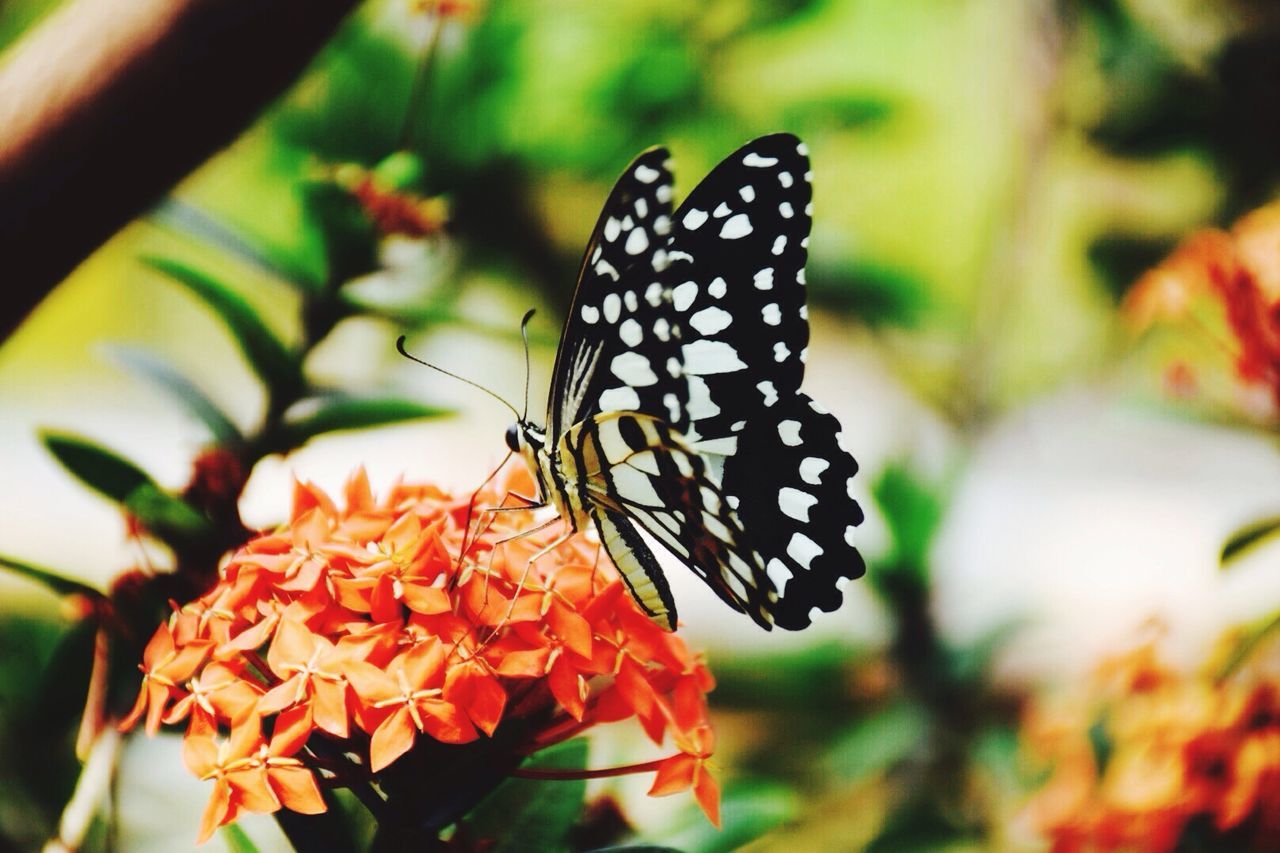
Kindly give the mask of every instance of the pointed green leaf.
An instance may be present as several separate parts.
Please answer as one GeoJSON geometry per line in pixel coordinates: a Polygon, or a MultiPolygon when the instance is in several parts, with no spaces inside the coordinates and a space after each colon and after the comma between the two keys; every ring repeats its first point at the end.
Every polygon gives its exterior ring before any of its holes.
{"type": "Polygon", "coordinates": [[[243,437],[239,429],[198,386],[172,366],[154,354],[140,348],[116,345],[109,348],[110,356],[131,372],[149,380],[170,393],[185,405],[189,411],[206,425],[215,441],[222,445],[234,445],[242,443],[243,437]]]}
{"type": "Polygon", "coordinates": [[[43,585],[55,593],[61,595],[80,594],[95,597],[101,597],[101,593],[96,588],[49,569],[41,567],[0,554],[0,566],[43,585]]]}
{"type": "Polygon", "coordinates": [[[187,541],[208,536],[211,524],[207,518],[179,498],[164,491],[140,468],[111,451],[86,439],[64,433],[42,432],[41,441],[65,468],[92,489],[122,505],[150,530],[163,539],[179,539],[187,541]]]}
{"type": "Polygon", "coordinates": [[[189,265],[167,258],[150,257],[142,259],[151,267],[184,286],[199,298],[221,318],[237,341],[248,362],[272,391],[298,388],[301,382],[300,367],[290,352],[262,321],[249,303],[240,295],[213,277],[189,265]]]}
{"type": "Polygon", "coordinates": [[[1230,677],[1245,662],[1264,640],[1280,627],[1280,613],[1255,622],[1250,626],[1247,633],[1237,644],[1229,658],[1219,672],[1217,677],[1218,681],[1222,681],[1230,677]]]}
{"type": "Polygon", "coordinates": [[[1264,519],[1245,526],[1232,534],[1221,550],[1220,561],[1223,567],[1253,547],[1280,533],[1280,516],[1264,519]]]}
{"type": "Polygon", "coordinates": [[[258,848],[245,832],[238,824],[233,823],[222,826],[219,832],[230,853],[258,853],[258,848]]]}
{"type": "Polygon", "coordinates": [[[425,171],[423,162],[418,155],[408,151],[401,150],[391,153],[373,168],[373,176],[380,183],[397,191],[416,191],[421,185],[425,171]]]}
{"type": "Polygon", "coordinates": [[[450,414],[450,410],[422,403],[395,398],[367,398],[336,396],[312,401],[307,413],[287,420],[282,427],[276,449],[284,450],[299,447],[319,435],[335,431],[361,429],[392,424],[410,420],[439,417],[450,414]]]}
{"type": "MultiPolygon", "coordinates": [[[[565,839],[581,813],[586,787],[586,780],[542,780],[511,778],[504,782],[474,810],[468,820],[478,836],[493,842],[495,853],[511,853],[528,850],[559,850],[565,848],[565,839]]],[[[541,751],[532,757],[527,766],[542,769],[582,769],[586,763],[588,750],[587,741],[579,738],[541,751]]]]}
{"type": "Polygon", "coordinates": [[[282,250],[251,239],[211,216],[203,210],[180,199],[171,197],[163,202],[152,212],[150,219],[193,237],[221,250],[304,292],[311,293],[318,292],[322,285],[315,274],[307,271],[301,263],[282,250]]]}

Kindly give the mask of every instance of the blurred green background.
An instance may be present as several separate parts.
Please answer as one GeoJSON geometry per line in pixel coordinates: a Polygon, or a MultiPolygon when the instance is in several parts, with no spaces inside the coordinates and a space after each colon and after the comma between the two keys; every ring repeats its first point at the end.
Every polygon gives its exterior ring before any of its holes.
{"type": "MultiPolygon", "coordinates": [[[[472,391],[402,363],[391,343],[406,330],[422,354],[517,400],[522,390],[517,320],[527,306],[544,308],[534,326],[534,407],[537,411],[584,242],[613,180],[637,151],[662,142],[676,155],[678,200],[723,156],[754,135],[787,129],[809,143],[814,170],[815,218],[808,275],[815,333],[806,386],[839,415],[862,469],[870,576],[850,589],[848,606],[803,635],[776,637],[736,624],[690,582],[677,582],[690,641],[707,649],[714,672],[728,830],[717,837],[679,803],[645,803],[640,782],[616,786],[643,837],[682,849],[780,848],[906,850],[1038,847],[1015,817],[1034,777],[1018,762],[1016,724],[1025,693],[1071,675],[1152,615],[1170,622],[1187,650],[1280,598],[1265,566],[1216,575],[1216,546],[1247,515],[1280,503],[1280,466],[1268,444],[1246,431],[1192,420],[1161,396],[1168,345],[1129,337],[1115,310],[1131,284],[1194,227],[1225,223],[1274,197],[1280,177],[1280,14],[1269,2],[784,0],[487,2],[443,22],[398,0],[365,3],[292,90],[244,135],[86,261],[0,349],[0,551],[105,588],[117,572],[158,556],[126,537],[118,510],[65,475],[42,448],[36,430],[51,427],[94,436],[176,490],[210,436],[201,424],[120,368],[108,345],[143,345],[193,379],[241,429],[250,430],[271,405],[237,346],[204,306],[141,258],[161,256],[200,267],[228,283],[288,345],[305,339],[297,282],[338,277],[366,310],[338,325],[306,358],[314,386],[397,390],[455,417],[319,438],[286,458],[268,454],[251,477],[242,506],[251,527],[282,518],[293,473],[334,488],[359,463],[384,487],[402,471],[466,489],[502,454],[503,411],[472,391]],[[341,232],[313,191],[345,163],[364,167],[417,195],[447,200],[450,222],[443,236],[378,241],[341,232]],[[394,152],[411,151],[422,170],[402,170],[394,152]]],[[[87,639],[37,584],[5,579],[0,621],[0,844],[30,850],[51,834],[77,775],[70,736],[87,667],[87,639]]],[[[197,812],[122,837],[122,849],[174,849],[194,836],[197,812]]],[[[0,47],[13,42],[54,4],[38,0],[0,3],[0,47]]],[[[627,744],[602,743],[592,762],[626,761],[627,744]]],[[[181,776],[175,752],[146,759],[181,776]]],[[[255,838],[273,845],[270,824],[256,824],[255,838]]]]}

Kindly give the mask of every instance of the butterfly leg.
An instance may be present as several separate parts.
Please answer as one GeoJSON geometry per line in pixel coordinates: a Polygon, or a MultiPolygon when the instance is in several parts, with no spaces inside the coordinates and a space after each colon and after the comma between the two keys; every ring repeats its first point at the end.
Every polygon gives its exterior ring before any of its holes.
{"type": "MultiPolygon", "coordinates": [[[[571,525],[566,525],[565,531],[538,551],[527,561],[505,615],[482,645],[482,648],[494,639],[512,616],[520,594],[523,590],[535,563],[573,537],[578,531],[571,525]]],[[[530,533],[543,528],[560,519],[554,519],[546,524],[525,532],[530,533]]]]}

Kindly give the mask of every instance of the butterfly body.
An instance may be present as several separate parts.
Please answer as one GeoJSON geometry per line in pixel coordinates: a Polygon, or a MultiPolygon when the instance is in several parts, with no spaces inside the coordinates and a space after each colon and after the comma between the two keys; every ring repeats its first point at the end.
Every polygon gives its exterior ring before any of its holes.
{"type": "Polygon", "coordinates": [[[803,276],[811,206],[808,163],[803,144],[786,133],[756,139],[722,162],[673,213],[670,162],[663,148],[642,153],[615,185],[589,243],[555,363],[546,429],[522,419],[508,431],[508,443],[534,472],[541,495],[576,531],[594,526],[637,602],[658,623],[674,629],[677,612],[666,578],[641,530],[695,572],[723,600],[764,627],[804,628],[812,610],[832,611],[841,603],[843,582],[865,571],[852,539],[862,515],[851,489],[857,465],[841,445],[838,421],[799,390],[809,341],[803,276]]]}

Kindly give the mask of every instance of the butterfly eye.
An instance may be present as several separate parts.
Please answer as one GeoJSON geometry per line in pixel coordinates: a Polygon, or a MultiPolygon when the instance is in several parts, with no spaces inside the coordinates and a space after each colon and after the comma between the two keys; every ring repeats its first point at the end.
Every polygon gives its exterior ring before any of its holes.
{"type": "Polygon", "coordinates": [[[512,452],[520,452],[520,437],[518,424],[513,423],[507,429],[505,435],[506,444],[510,448],[512,452]]]}

